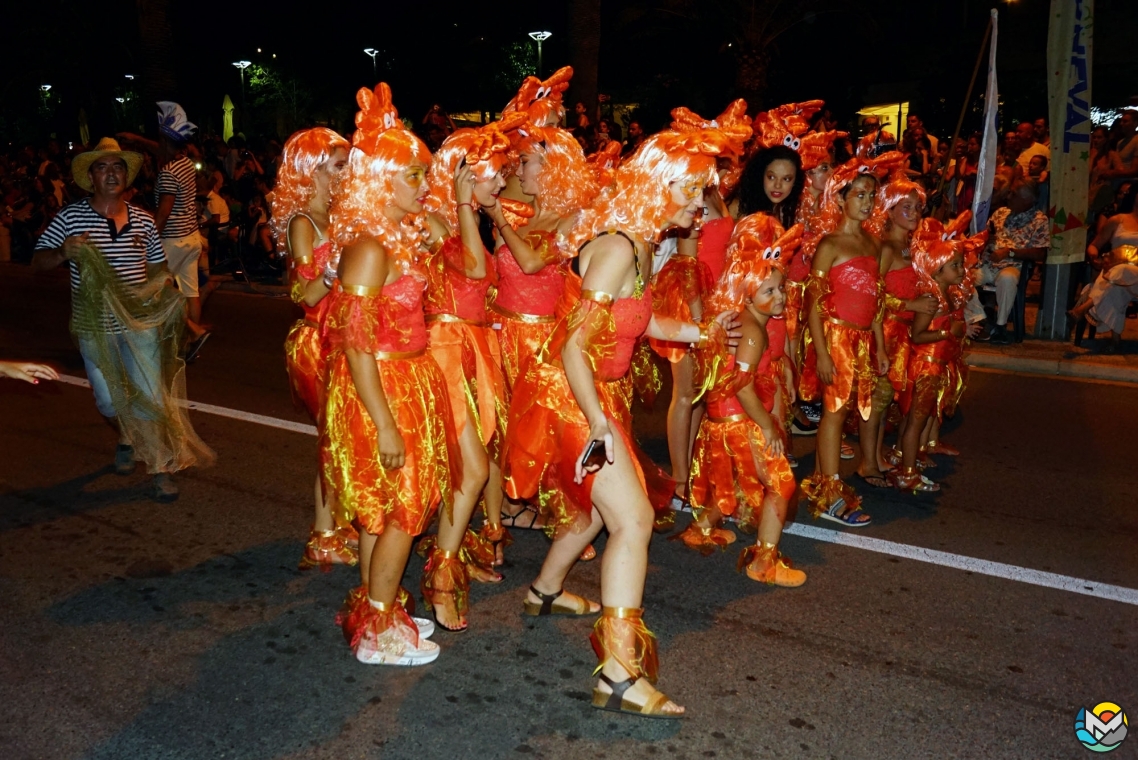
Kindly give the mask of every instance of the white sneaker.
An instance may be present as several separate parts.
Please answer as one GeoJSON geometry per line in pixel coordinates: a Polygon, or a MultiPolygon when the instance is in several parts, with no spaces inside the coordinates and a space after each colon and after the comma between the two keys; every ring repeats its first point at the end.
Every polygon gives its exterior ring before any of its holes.
{"type": "Polygon", "coordinates": [[[410,667],[425,665],[437,659],[441,649],[437,644],[421,637],[415,648],[398,634],[396,629],[392,628],[380,635],[377,639],[363,638],[357,645],[355,654],[358,661],[365,664],[380,664],[410,667]]]}
{"type": "Polygon", "coordinates": [[[423,639],[430,638],[436,630],[435,624],[432,620],[418,617],[412,617],[412,619],[418,629],[418,636],[423,639]]]}

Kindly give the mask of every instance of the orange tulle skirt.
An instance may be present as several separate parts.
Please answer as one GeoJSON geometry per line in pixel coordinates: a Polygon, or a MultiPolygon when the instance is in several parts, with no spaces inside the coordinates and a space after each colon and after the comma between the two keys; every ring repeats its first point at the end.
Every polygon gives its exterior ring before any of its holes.
{"type": "Polygon", "coordinates": [[[317,425],[323,417],[325,381],[326,358],[322,350],[318,327],[308,320],[298,320],[289,331],[285,343],[286,367],[289,376],[291,393],[295,404],[306,411],[317,425]]]}
{"type": "Polygon", "coordinates": [[[489,327],[462,322],[430,321],[428,325],[429,349],[444,377],[456,436],[460,437],[471,419],[478,428],[480,440],[488,449],[492,448],[506,413],[505,391],[497,332],[489,327]]]}
{"type": "Polygon", "coordinates": [[[873,396],[877,381],[873,355],[873,332],[869,329],[861,329],[831,318],[823,320],[823,328],[834,369],[833,381],[828,385],[823,384],[817,374],[817,353],[812,340],[804,340],[804,356],[799,381],[799,397],[806,401],[814,401],[821,398],[827,411],[836,413],[856,394],[856,407],[863,420],[868,420],[873,406],[873,396]]]}
{"type": "Polygon", "coordinates": [[[786,456],[766,454],[767,442],[761,428],[744,414],[722,419],[707,417],[701,424],[694,447],[689,488],[689,498],[695,511],[715,507],[725,516],[734,515],[743,528],[757,529],[763,498],[769,492],[776,493],[788,502],[793,498],[797,485],[786,456]]]}
{"type": "Polygon", "coordinates": [[[545,321],[527,321],[507,316],[497,309],[492,309],[492,316],[496,323],[500,324],[500,330],[497,330],[500,347],[501,365],[507,391],[511,390],[525,369],[525,365],[533,358],[552,333],[555,326],[555,319],[551,316],[545,321]]]}
{"type": "Polygon", "coordinates": [[[461,470],[461,456],[455,435],[445,378],[433,357],[426,353],[410,358],[377,359],[377,365],[385,397],[405,446],[406,457],[404,467],[386,470],[379,461],[378,431],[352,380],[347,357],[342,353],[334,354],[329,363],[325,429],[328,442],[325,466],[328,480],[335,486],[339,497],[335,516],[339,525],[347,525],[355,518],[366,532],[379,536],[389,524],[413,536],[423,533],[440,505],[449,510],[461,470]]]}
{"type": "MultiPolygon", "coordinates": [[[[574,398],[564,371],[552,364],[533,360],[514,388],[510,406],[506,443],[502,459],[502,472],[506,493],[511,499],[536,501],[544,517],[548,532],[555,537],[566,531],[580,532],[590,525],[592,506],[591,491],[596,474],[589,475],[579,484],[574,482],[576,461],[588,441],[590,427],[574,398]]],[[[633,466],[657,515],[666,512],[675,484],[640,449],[632,437],[631,416],[632,384],[627,376],[616,381],[595,383],[599,401],[612,426],[613,433],[620,436],[632,459],[633,466]]]]}

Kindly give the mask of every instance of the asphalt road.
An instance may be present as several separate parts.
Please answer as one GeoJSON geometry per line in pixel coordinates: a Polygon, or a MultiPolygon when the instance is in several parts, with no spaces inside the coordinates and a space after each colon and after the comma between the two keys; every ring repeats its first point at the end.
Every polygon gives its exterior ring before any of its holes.
{"type": "MultiPolygon", "coordinates": [[[[295,569],[309,525],[315,441],[310,435],[194,412],[193,424],[218,454],[217,466],[180,475],[181,499],[168,506],[148,501],[145,474],[116,478],[110,467],[114,438],[97,413],[88,390],[64,384],[34,387],[2,380],[0,397],[0,758],[507,758],[703,758],[1078,758],[1091,756],[1074,738],[1078,708],[1112,700],[1138,716],[1138,606],[794,536],[782,548],[810,578],[796,591],[761,586],[735,573],[736,550],[704,558],[660,536],[652,544],[645,619],[660,638],[661,688],[689,709],[685,722],[645,721],[591,710],[589,621],[524,619],[519,602],[548,545],[541,533],[517,531],[502,585],[474,587],[470,631],[436,636],[444,651],[436,664],[415,670],[362,666],[353,659],[332,619],[356,571],[303,573],[295,569]]],[[[947,486],[937,498],[865,493],[875,524],[859,535],[1138,590],[1138,516],[1133,463],[1138,404],[1136,388],[975,372],[962,411],[944,436],[964,451],[934,472],[947,486]]],[[[205,310],[217,331],[187,375],[193,400],[284,419],[306,421],[290,406],[281,345],[294,311],[286,300],[219,291],[205,310]]],[[[83,375],[66,331],[66,282],[6,268],[0,275],[0,356],[48,359],[69,375],[83,375]]],[[[638,431],[650,453],[662,454],[662,414],[639,415],[638,431]]],[[[599,564],[576,568],[568,587],[596,598],[599,564]]],[[[811,439],[795,440],[804,470],[813,464],[811,439]]],[[[404,585],[416,589],[423,562],[413,556],[404,585]]],[[[1138,738],[1132,737],[1111,757],[1138,757],[1138,738]]]]}

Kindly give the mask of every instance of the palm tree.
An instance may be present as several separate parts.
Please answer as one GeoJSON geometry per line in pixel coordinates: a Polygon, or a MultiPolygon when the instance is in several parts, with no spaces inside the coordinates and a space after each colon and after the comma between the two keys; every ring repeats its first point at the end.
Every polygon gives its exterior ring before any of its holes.
{"type": "Polygon", "coordinates": [[[140,41],[140,87],[144,104],[177,97],[177,81],[175,71],[175,52],[173,35],[169,19],[169,0],[136,0],[140,41]]]}
{"type": "Polygon", "coordinates": [[[601,0],[571,0],[568,4],[570,64],[574,70],[566,106],[572,124],[573,105],[577,102],[585,103],[588,113],[592,114],[596,112],[601,25],[601,0]]]}

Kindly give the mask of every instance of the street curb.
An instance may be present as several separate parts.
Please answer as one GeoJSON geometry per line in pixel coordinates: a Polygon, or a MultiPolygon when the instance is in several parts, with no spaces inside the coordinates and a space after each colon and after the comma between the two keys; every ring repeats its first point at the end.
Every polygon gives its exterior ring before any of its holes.
{"type": "Polygon", "coordinates": [[[1082,362],[1008,356],[1001,354],[974,351],[967,355],[966,362],[970,367],[996,369],[1027,374],[1046,376],[1060,376],[1104,380],[1138,384],[1138,368],[1082,362]]]}

